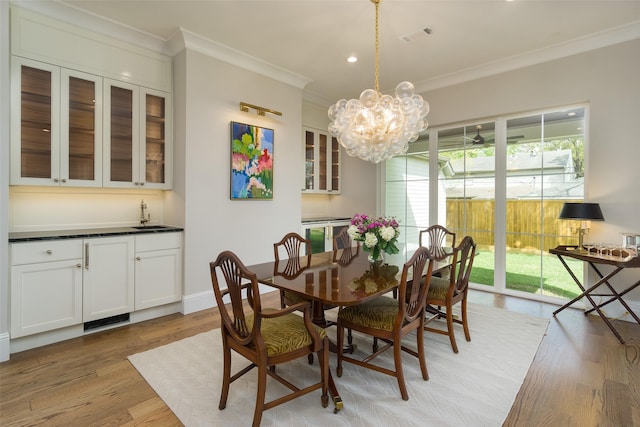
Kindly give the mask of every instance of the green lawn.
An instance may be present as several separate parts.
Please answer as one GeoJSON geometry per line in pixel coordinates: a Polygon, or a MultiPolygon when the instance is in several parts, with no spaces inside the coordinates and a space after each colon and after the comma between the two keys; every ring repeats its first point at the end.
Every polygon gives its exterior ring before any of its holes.
{"type": "MultiPolygon", "coordinates": [[[[507,252],[507,264],[506,283],[508,289],[541,294],[566,298],[572,298],[579,294],[579,289],[564,267],[554,255],[547,255],[543,257],[543,276],[541,282],[540,271],[540,255],[507,252]]],[[[494,253],[479,248],[474,261],[471,277],[471,282],[493,286],[494,280],[494,253]]],[[[578,260],[566,260],[568,264],[579,279],[581,279],[583,263],[578,260]]]]}

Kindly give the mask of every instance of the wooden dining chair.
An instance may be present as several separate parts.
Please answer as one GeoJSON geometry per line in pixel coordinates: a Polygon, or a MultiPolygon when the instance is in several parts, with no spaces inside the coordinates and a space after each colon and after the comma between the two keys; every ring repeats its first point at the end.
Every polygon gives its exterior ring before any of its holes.
{"type": "Polygon", "coordinates": [[[321,388],[321,403],[324,408],[328,406],[328,389],[329,379],[328,356],[329,342],[326,332],[311,322],[309,303],[296,304],[284,309],[262,309],[256,275],[249,271],[234,253],[224,250],[210,266],[213,288],[222,323],[221,331],[224,356],[223,379],[219,410],[225,409],[229,392],[230,384],[254,368],[258,370],[256,403],[252,425],[256,427],[260,425],[263,412],[276,406],[321,388]],[[320,363],[320,378],[318,382],[300,388],[275,372],[275,366],[315,353],[317,353],[320,363]],[[291,392],[269,402],[265,402],[267,382],[267,374],[291,390],[291,392]],[[250,364],[233,375],[231,373],[232,350],[249,360],[250,364]],[[297,310],[303,311],[303,317],[292,312],[297,310]],[[230,299],[230,307],[226,306],[226,299],[230,299]],[[244,304],[244,297],[249,304],[244,304]]]}
{"type": "Polygon", "coordinates": [[[448,277],[432,277],[427,296],[427,313],[432,315],[425,320],[425,330],[449,336],[450,342],[454,353],[458,353],[454,330],[454,323],[462,324],[466,340],[471,341],[468,324],[467,307],[467,299],[469,280],[476,252],[476,245],[470,236],[465,236],[459,246],[454,248],[450,267],[451,271],[448,277]],[[446,330],[432,327],[427,325],[436,320],[446,318],[446,330]],[[460,318],[455,318],[453,312],[453,305],[460,303],[460,318]]]}
{"type": "Polygon", "coordinates": [[[348,362],[396,377],[403,401],[408,399],[402,366],[402,350],[418,358],[423,379],[428,381],[428,375],[424,350],[424,340],[425,304],[431,275],[433,268],[433,258],[428,250],[423,247],[418,249],[408,262],[404,264],[399,285],[399,298],[395,299],[387,296],[381,296],[357,305],[346,306],[338,313],[337,348],[337,376],[341,376],[343,372],[343,362],[348,362]],[[362,359],[344,355],[343,347],[345,327],[371,336],[384,342],[382,348],[362,359]],[[389,348],[394,349],[394,370],[370,362],[389,348]],[[402,338],[415,330],[417,351],[402,345],[402,338]],[[420,286],[407,287],[408,277],[423,277],[427,279],[419,281],[420,286]]]}
{"type": "Polygon", "coordinates": [[[339,262],[344,265],[349,264],[354,258],[358,256],[360,249],[360,242],[354,242],[348,232],[348,228],[345,227],[337,234],[333,236],[333,262],[339,262]],[[338,256],[339,252],[341,256],[338,256]]]}
{"type": "MultiPolygon", "coordinates": [[[[280,260],[282,251],[287,257],[287,265],[284,270],[289,269],[290,271],[299,270],[304,266],[309,267],[312,254],[311,241],[294,232],[290,232],[284,236],[281,240],[273,244],[274,256],[277,265],[280,260]]],[[[283,307],[307,301],[297,294],[281,290],[280,295],[281,307],[283,307]]]]}
{"type": "Polygon", "coordinates": [[[454,248],[456,243],[456,233],[452,232],[442,225],[436,224],[419,231],[419,246],[423,246],[429,248],[436,259],[445,257],[448,255],[444,248],[454,248]]]}

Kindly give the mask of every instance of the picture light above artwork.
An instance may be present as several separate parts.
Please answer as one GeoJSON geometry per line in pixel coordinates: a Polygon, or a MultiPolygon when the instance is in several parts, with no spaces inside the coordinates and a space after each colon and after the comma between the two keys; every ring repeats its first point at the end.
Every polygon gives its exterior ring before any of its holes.
{"type": "Polygon", "coordinates": [[[244,102],[240,102],[240,110],[244,112],[249,112],[249,109],[253,109],[256,110],[257,114],[261,116],[265,116],[266,112],[267,113],[273,114],[278,116],[282,116],[282,113],[278,111],[250,104],[244,102]]]}

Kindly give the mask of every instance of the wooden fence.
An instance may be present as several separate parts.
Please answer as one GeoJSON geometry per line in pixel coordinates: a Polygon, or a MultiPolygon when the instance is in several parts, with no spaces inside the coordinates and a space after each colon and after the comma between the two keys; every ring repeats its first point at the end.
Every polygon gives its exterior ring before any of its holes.
{"type": "MultiPolygon", "coordinates": [[[[582,202],[582,200],[508,200],[506,206],[506,242],[507,250],[527,252],[540,250],[541,246],[544,251],[559,245],[577,244],[577,237],[575,233],[571,233],[570,227],[577,225],[576,221],[561,220],[557,218],[565,202],[582,202]]],[[[468,234],[472,236],[478,245],[492,248],[494,244],[494,230],[495,200],[455,199],[447,199],[446,207],[447,213],[447,228],[459,234],[468,234]]]]}

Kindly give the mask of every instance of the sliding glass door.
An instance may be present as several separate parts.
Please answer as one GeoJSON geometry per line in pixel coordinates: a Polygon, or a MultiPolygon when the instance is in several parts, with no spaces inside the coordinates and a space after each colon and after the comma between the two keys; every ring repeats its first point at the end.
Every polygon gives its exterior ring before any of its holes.
{"type": "MultiPolygon", "coordinates": [[[[549,254],[548,250],[559,245],[577,244],[575,237],[569,234],[567,221],[557,220],[563,203],[567,201],[582,201],[584,197],[584,123],[585,109],[581,107],[517,118],[507,120],[506,177],[506,289],[554,297],[566,298],[575,296],[579,290],[555,256],[549,254]]],[[[578,262],[574,271],[581,275],[582,271],[578,262]]]]}
{"type": "MultiPolygon", "coordinates": [[[[385,165],[384,214],[396,216],[403,228],[404,257],[410,256],[418,243],[418,231],[434,223],[442,224],[460,236],[471,235],[479,246],[471,280],[476,286],[492,286],[499,292],[517,292],[569,299],[579,291],[556,257],[548,255],[548,250],[562,244],[577,244],[577,239],[567,221],[557,220],[563,202],[584,200],[584,146],[585,108],[581,106],[565,109],[504,118],[461,126],[430,130],[431,146],[426,137],[421,144],[412,145],[408,154],[388,160],[385,165]]],[[[581,273],[581,266],[576,266],[575,272],[581,273]]]]}

